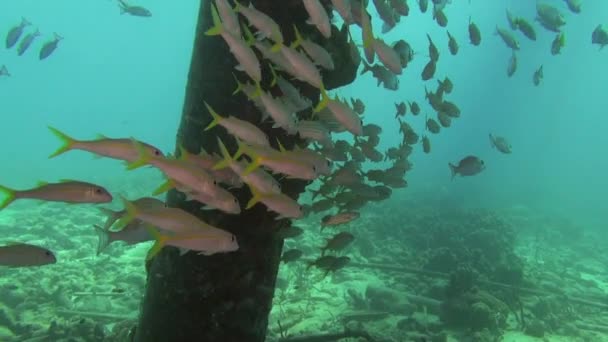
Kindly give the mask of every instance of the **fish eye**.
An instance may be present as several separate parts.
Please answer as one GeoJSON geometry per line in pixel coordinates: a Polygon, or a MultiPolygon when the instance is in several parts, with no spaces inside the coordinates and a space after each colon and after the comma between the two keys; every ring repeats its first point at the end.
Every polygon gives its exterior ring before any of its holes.
{"type": "Polygon", "coordinates": [[[316,166],[313,165],[312,168],[312,169],[315,173],[317,170],[316,166]]]}
{"type": "Polygon", "coordinates": [[[235,198],[234,197],[233,202],[238,204],[238,200],[235,198]]]}
{"type": "Polygon", "coordinates": [[[102,194],[103,192],[100,188],[96,188],[95,191],[96,194],[102,194]]]}
{"type": "Polygon", "coordinates": [[[213,184],[214,186],[217,185],[217,181],[215,180],[213,180],[213,184]]]}
{"type": "Polygon", "coordinates": [[[326,160],[327,164],[328,167],[332,165],[330,160],[326,160]]]}
{"type": "Polygon", "coordinates": [[[235,237],[233,234],[231,237],[231,242],[234,242],[235,241],[235,237]]]}
{"type": "Polygon", "coordinates": [[[51,252],[47,250],[46,252],[45,250],[45,255],[50,257],[51,255],[52,257],[52,253],[51,252]]]}
{"type": "Polygon", "coordinates": [[[155,149],[153,153],[155,156],[160,156],[161,154],[161,152],[157,149],[155,149]]]}

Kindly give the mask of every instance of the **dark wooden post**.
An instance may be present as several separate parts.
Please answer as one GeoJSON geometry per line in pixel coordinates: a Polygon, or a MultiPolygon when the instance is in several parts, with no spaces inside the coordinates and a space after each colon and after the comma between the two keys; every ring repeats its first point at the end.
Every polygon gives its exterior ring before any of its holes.
{"type": "MultiPolygon", "coordinates": [[[[175,248],[166,248],[148,264],[147,288],[134,341],[141,342],[188,342],[192,341],[251,342],[264,342],[283,242],[274,233],[281,226],[290,224],[288,220],[274,220],[275,215],[266,211],[262,204],[235,216],[225,215],[212,211],[202,211],[194,202],[186,202],[180,193],[173,191],[168,196],[168,205],[186,209],[212,224],[236,234],[240,247],[237,252],[206,257],[190,253],[181,257],[175,248]]],[[[235,61],[222,38],[203,34],[211,26],[210,1],[201,0],[195,39],[181,123],[177,137],[177,144],[184,146],[189,152],[197,153],[203,148],[209,153],[218,151],[216,138],[219,136],[234,154],[235,142],[220,126],[208,131],[202,131],[211,120],[202,101],[207,102],[222,115],[232,115],[254,122],[260,122],[260,113],[242,94],[231,95],[237,86],[233,77],[235,61]]],[[[294,39],[293,25],[326,46],[336,58],[337,70],[324,76],[328,89],[353,82],[357,68],[350,60],[345,31],[335,30],[331,41],[322,42],[311,26],[305,23],[307,16],[301,0],[253,0],[255,7],[273,17],[281,26],[287,43],[294,39]]],[[[260,125],[274,145],[277,137],[288,148],[299,142],[296,137],[286,135],[281,129],[271,129],[272,123],[266,122],[260,125]]],[[[304,190],[305,182],[285,179],[282,183],[283,192],[295,198],[304,190]]],[[[316,102],[320,91],[301,83],[296,83],[304,95],[316,102]]],[[[234,192],[243,207],[251,196],[246,187],[234,192]]],[[[269,90],[270,71],[265,67],[263,85],[269,90]]]]}

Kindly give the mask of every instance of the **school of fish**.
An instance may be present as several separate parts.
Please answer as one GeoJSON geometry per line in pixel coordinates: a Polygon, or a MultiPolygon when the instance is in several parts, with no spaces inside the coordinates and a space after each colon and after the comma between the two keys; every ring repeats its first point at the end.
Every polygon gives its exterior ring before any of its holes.
{"type": "MultiPolygon", "coordinates": [[[[126,162],[128,171],[149,165],[161,171],[167,180],[151,194],[156,196],[174,189],[207,208],[235,216],[256,205],[263,205],[279,219],[297,220],[311,213],[334,212],[323,216],[320,228],[341,226],[359,218],[359,210],[367,204],[388,199],[394,189],[407,187],[406,174],[413,166],[408,158],[419,143],[424,153],[431,153],[431,135],[438,134],[462,114],[458,106],[446,98],[455,88],[448,76],[438,80],[436,89],[430,92],[425,85],[426,100],[437,115],[425,118],[424,132],[419,133],[405,121],[408,111],[415,116],[421,113],[420,104],[414,100],[395,103],[395,114],[402,139],[399,145],[382,152],[378,150],[382,126],[364,122],[365,104],[360,98],[345,99],[328,93],[323,82],[322,69],[333,70],[336,62],[325,47],[302,34],[309,29],[293,26],[295,41],[286,42],[280,26],[266,13],[238,1],[215,0],[211,3],[212,23],[206,34],[224,40],[238,66],[234,68],[235,96],[245,96],[261,111],[262,121],[271,120],[274,127],[306,140],[309,147],[284,148],[280,141],[272,143],[255,122],[243,120],[215,108],[212,99],[205,99],[203,104],[210,119],[204,130],[225,130],[238,148],[231,152],[224,141],[218,138],[219,153],[192,152],[180,147],[179,158],[166,155],[152,144],[129,138],[100,137],[92,140],[74,138],[53,127],[48,128],[63,144],[49,157],[57,157],[69,151],[79,150],[126,162]],[[281,191],[279,176],[309,181],[315,188],[308,187],[314,201],[309,205],[302,205],[281,191]],[[306,83],[320,91],[318,102],[304,97],[293,83],[293,79],[306,83]],[[247,186],[252,195],[248,203],[240,203],[229,190],[247,186]],[[392,164],[389,168],[363,169],[363,162],[392,164]],[[270,70],[271,89],[262,87],[263,70],[270,70]],[[348,132],[351,138],[335,140],[331,134],[348,132]]],[[[405,17],[411,14],[407,0],[333,0],[329,7],[319,0],[303,0],[303,8],[309,16],[309,23],[323,38],[328,39],[338,32],[335,23],[340,22],[349,39],[350,56],[356,65],[362,64],[361,75],[369,72],[383,88],[393,91],[399,90],[399,77],[414,58],[414,48],[402,38],[390,44],[373,31],[371,10],[375,10],[382,23],[381,33],[389,32],[405,17]],[[354,39],[353,30],[360,30],[360,42],[354,39]],[[334,19],[332,9],[341,19],[334,19]]],[[[105,224],[93,226],[99,237],[98,254],[115,240],[133,244],[151,240],[155,241],[146,258],[151,259],[165,246],[177,247],[183,253],[191,251],[204,255],[233,252],[239,249],[238,237],[179,208],[170,208],[154,197],[131,199],[120,197],[125,209],[118,211],[101,208],[108,218],[105,224]]],[[[6,195],[0,206],[0,211],[17,200],[31,199],[72,203],[110,203],[114,198],[110,191],[99,185],[77,180],[63,180],[56,183],[43,183],[31,189],[17,190],[0,184],[0,191],[6,195]]],[[[0,247],[0,265],[16,267],[48,264],[57,261],[51,251],[24,243],[0,247]]],[[[516,17],[507,10],[508,29],[497,25],[496,34],[512,51],[507,72],[509,78],[518,70],[516,53],[521,47],[513,32],[518,31],[531,40],[537,40],[533,24],[521,17],[516,17]]],[[[337,232],[320,248],[321,256],[308,264],[329,273],[348,265],[349,257],[325,254],[343,251],[355,238],[349,232],[337,232]]],[[[546,29],[557,33],[550,52],[556,56],[565,45],[565,36],[561,29],[565,22],[564,16],[555,6],[538,3],[536,20],[546,29]]],[[[16,52],[22,56],[41,33],[37,30],[24,34],[30,23],[24,19],[7,33],[6,48],[10,49],[20,41],[16,52]]],[[[456,56],[460,48],[457,38],[447,30],[446,0],[433,0],[432,16],[439,26],[446,29],[449,55],[456,56]]],[[[474,176],[485,169],[484,160],[469,154],[456,163],[448,163],[452,176],[474,176]]],[[[424,82],[434,79],[441,52],[427,33],[429,60],[419,75],[424,82]]],[[[148,9],[118,0],[120,13],[140,17],[152,17],[148,9]]],[[[501,153],[510,154],[512,147],[505,137],[489,134],[491,146],[501,153]]],[[[43,45],[38,55],[41,60],[51,56],[63,38],[55,33],[54,38],[43,45]]],[[[482,34],[471,17],[468,23],[468,38],[472,46],[481,46],[482,34]]],[[[592,43],[603,47],[608,44],[608,32],[600,24],[592,34],[592,43]]],[[[284,239],[301,235],[302,229],[292,226],[276,233],[284,239]]],[[[303,256],[298,249],[285,251],[282,260],[291,263],[303,256]]],[[[581,5],[576,0],[565,0],[572,13],[579,13],[581,5]]],[[[544,75],[542,65],[533,75],[533,83],[539,86],[544,75]]],[[[430,4],[427,0],[417,0],[420,13],[426,13],[430,4]]],[[[0,76],[10,76],[7,66],[1,65],[0,76]]]]}

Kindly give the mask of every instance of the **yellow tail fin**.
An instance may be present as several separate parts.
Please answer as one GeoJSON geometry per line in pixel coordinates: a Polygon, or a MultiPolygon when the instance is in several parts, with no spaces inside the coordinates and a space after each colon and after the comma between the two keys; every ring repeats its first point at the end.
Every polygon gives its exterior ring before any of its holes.
{"type": "Polygon", "coordinates": [[[13,202],[15,201],[16,197],[16,195],[15,190],[9,188],[4,186],[0,185],[0,192],[6,193],[7,197],[1,202],[0,203],[0,210],[4,209],[5,208],[13,202]]]}
{"type": "Polygon", "coordinates": [[[223,118],[206,102],[204,102],[205,105],[208,111],[212,117],[213,119],[209,125],[203,130],[207,131],[216,126],[220,123],[223,118]]]}
{"type": "Polygon", "coordinates": [[[217,141],[218,139],[218,145],[223,159],[217,163],[213,166],[213,170],[219,170],[228,167],[233,161],[233,159],[221,139],[218,136],[217,141]]]}
{"type": "Polygon", "coordinates": [[[50,131],[62,142],[62,145],[54,152],[48,158],[52,158],[71,150],[76,140],[55,128],[50,126],[47,126],[50,131]]]}
{"type": "Polygon", "coordinates": [[[223,27],[218,13],[216,8],[214,4],[211,4],[212,18],[213,22],[213,26],[205,32],[205,34],[210,36],[215,35],[219,35],[223,32],[224,28],[223,27]]]}
{"type": "Polygon", "coordinates": [[[158,229],[154,228],[155,227],[148,226],[146,228],[155,241],[154,245],[151,247],[147,254],[146,259],[147,260],[149,260],[156,256],[162,249],[165,246],[169,236],[161,234],[158,229]]]}

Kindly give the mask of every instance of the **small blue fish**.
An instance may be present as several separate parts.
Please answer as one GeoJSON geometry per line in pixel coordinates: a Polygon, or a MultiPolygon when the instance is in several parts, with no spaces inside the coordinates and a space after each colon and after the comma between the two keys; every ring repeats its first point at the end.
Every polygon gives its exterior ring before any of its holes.
{"type": "Polygon", "coordinates": [[[2,65],[1,69],[0,67],[0,76],[11,76],[6,66],[5,65],[2,65]]]}
{"type": "Polygon", "coordinates": [[[39,55],[39,59],[42,60],[48,57],[54,52],[57,47],[59,41],[63,39],[64,38],[56,33],[54,33],[54,39],[49,41],[44,44],[40,51],[39,55]]]}
{"type": "Polygon", "coordinates": [[[33,33],[31,33],[27,34],[21,42],[18,48],[18,55],[21,56],[25,53],[30,46],[34,39],[41,35],[41,34],[38,29],[33,33]]]}
{"type": "Polygon", "coordinates": [[[8,33],[6,39],[6,48],[9,49],[13,47],[17,42],[21,36],[23,32],[24,28],[31,24],[24,18],[22,18],[22,20],[20,24],[12,28],[8,33]]]}
{"type": "Polygon", "coordinates": [[[146,17],[151,17],[152,13],[147,9],[141,6],[136,6],[127,4],[124,0],[118,0],[119,5],[121,12],[121,14],[127,13],[133,16],[146,17]]]}

